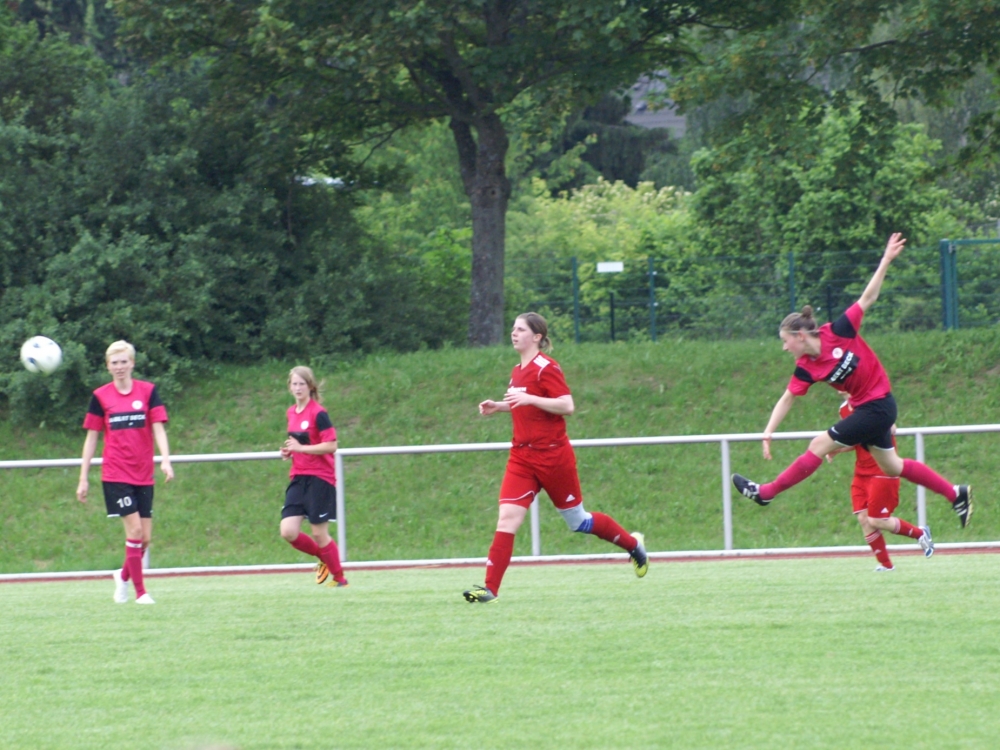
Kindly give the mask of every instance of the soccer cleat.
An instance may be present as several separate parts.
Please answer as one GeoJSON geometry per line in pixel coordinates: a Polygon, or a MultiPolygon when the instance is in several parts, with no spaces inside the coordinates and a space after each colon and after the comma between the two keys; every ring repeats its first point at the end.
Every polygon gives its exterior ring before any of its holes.
{"type": "Polygon", "coordinates": [[[644,534],[637,532],[632,532],[632,536],[636,539],[637,543],[636,548],[629,553],[634,570],[637,577],[641,578],[645,576],[648,570],[648,556],[644,544],[644,534]]]}
{"type": "Polygon", "coordinates": [[[966,527],[973,512],[972,493],[970,485],[956,485],[957,496],[953,504],[953,509],[959,517],[962,529],[966,527]]]}
{"type": "Polygon", "coordinates": [[[931,536],[931,532],[928,525],[920,527],[923,532],[922,536],[917,540],[924,553],[925,557],[930,558],[934,553],[934,544],[931,536]]]}
{"type": "Polygon", "coordinates": [[[893,567],[887,567],[880,564],[874,570],[874,572],[892,572],[896,569],[893,567]]]}
{"type": "Polygon", "coordinates": [[[482,586],[476,586],[471,589],[463,592],[463,595],[467,602],[472,603],[494,603],[499,599],[491,590],[482,586]]]}
{"type": "Polygon", "coordinates": [[[126,603],[128,600],[128,582],[123,580],[121,570],[115,570],[113,573],[113,577],[115,584],[115,589],[113,597],[114,602],[119,603],[126,603]]]}
{"type": "Polygon", "coordinates": [[[764,506],[768,505],[771,501],[762,499],[760,495],[760,485],[751,481],[739,474],[732,474],[732,481],[739,492],[746,497],[750,498],[759,505],[764,506]]]}
{"type": "Polygon", "coordinates": [[[330,572],[325,562],[321,562],[315,567],[316,584],[320,585],[326,582],[330,575],[330,572]]]}
{"type": "Polygon", "coordinates": [[[346,578],[339,578],[341,579],[334,578],[327,582],[327,587],[337,588],[342,587],[348,587],[349,583],[346,578]]]}
{"type": "Polygon", "coordinates": [[[151,605],[156,603],[151,596],[147,593],[146,593],[136,599],[136,604],[147,605],[151,605]]]}

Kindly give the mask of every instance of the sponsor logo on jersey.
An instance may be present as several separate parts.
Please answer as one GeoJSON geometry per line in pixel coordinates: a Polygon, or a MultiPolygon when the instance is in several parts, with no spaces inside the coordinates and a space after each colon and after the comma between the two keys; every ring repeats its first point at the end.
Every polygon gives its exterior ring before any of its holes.
{"type": "Polygon", "coordinates": [[[145,412],[140,411],[136,412],[120,413],[111,414],[108,419],[109,429],[113,430],[130,429],[141,429],[145,427],[146,423],[146,416],[145,412]]]}
{"type": "Polygon", "coordinates": [[[526,387],[522,387],[510,386],[507,391],[508,393],[513,392],[527,392],[528,388],[526,387]]]}
{"type": "MultiPolygon", "coordinates": [[[[842,383],[856,370],[860,363],[860,358],[852,351],[848,350],[839,357],[839,362],[837,367],[824,379],[831,384],[842,383]]],[[[839,348],[834,350],[834,356],[840,350],[839,348]]]]}

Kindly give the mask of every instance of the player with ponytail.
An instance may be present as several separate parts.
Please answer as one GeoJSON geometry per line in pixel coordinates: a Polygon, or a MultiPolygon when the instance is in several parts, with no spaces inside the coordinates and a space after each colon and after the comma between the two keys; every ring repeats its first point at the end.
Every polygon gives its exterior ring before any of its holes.
{"type": "Polygon", "coordinates": [[[807,478],[820,466],[824,457],[838,449],[861,445],[868,449],[886,477],[902,477],[942,495],[950,502],[964,529],[973,511],[971,488],[967,485],[953,485],[923,463],[899,457],[894,444],[892,430],[898,411],[889,379],[879,359],[859,333],[864,315],[878,297],[890,263],[904,250],[905,238],[895,232],[889,240],[879,265],[859,299],[836,321],[817,327],[812,308],[806,305],[800,313],[792,313],[782,321],[779,331],[784,350],[796,358],[796,367],[786,390],[774,407],[764,432],[763,453],[765,459],[771,459],[771,437],[791,408],[796,398],[805,394],[814,383],[824,381],[847,396],[851,411],[845,418],[810,442],[808,449],[772,482],[759,485],[736,473],[732,478],[737,490],[760,505],[768,505],[775,496],[807,478]]]}

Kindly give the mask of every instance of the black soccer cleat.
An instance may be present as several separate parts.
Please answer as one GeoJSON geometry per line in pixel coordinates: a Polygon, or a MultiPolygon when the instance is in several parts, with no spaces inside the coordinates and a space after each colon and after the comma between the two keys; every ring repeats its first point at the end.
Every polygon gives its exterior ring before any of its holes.
{"type": "Polygon", "coordinates": [[[967,485],[956,485],[957,496],[953,504],[953,510],[959,517],[962,529],[966,527],[973,512],[972,493],[971,486],[967,485]]]}
{"type": "Polygon", "coordinates": [[[761,506],[766,506],[772,501],[763,499],[760,494],[760,485],[738,474],[732,474],[732,480],[737,490],[746,497],[751,499],[761,506]]]}

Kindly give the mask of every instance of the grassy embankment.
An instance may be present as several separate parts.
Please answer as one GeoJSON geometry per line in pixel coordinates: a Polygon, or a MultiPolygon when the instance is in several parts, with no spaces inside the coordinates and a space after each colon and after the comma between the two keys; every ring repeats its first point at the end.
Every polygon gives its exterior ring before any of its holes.
{"type": "MultiPolygon", "coordinates": [[[[793,366],[775,338],[764,341],[714,342],[667,340],[657,344],[560,346],[554,353],[564,367],[578,407],[568,426],[572,438],[760,431],[793,366]]],[[[502,394],[516,355],[504,348],[373,356],[353,365],[325,369],[325,402],[344,446],[501,441],[510,437],[508,416],[478,417],[476,403],[502,394]]],[[[345,480],[350,560],[484,556],[495,524],[497,492],[505,461],[503,452],[347,459],[345,480]]],[[[269,461],[176,466],[177,481],[157,487],[153,566],[302,562],[306,559],[279,539],[277,527],[288,465],[269,461]]],[[[628,528],[645,531],[650,550],[714,549],[722,546],[721,475],[717,444],[578,450],[579,466],[587,508],[611,513],[628,528]]],[[[76,468],[0,472],[0,572],[111,568],[121,562],[121,524],[105,519],[97,470],[92,473],[92,500],[84,507],[75,501],[76,468]]],[[[871,337],[892,377],[902,426],[1000,422],[1000,330],[871,337]]],[[[222,368],[218,375],[190,385],[170,403],[169,432],[173,454],[275,450],[283,437],[283,413],[291,401],[284,384],[289,362],[222,368]]],[[[860,544],[862,540],[848,503],[852,459],[845,455],[765,509],[738,500],[734,513],[736,547],[860,544]]],[[[947,477],[976,486],[976,516],[964,533],[944,500],[929,496],[929,519],[937,542],[1000,539],[1000,525],[991,491],[996,434],[927,438],[928,462],[947,477]]],[[[5,459],[79,456],[83,432],[19,427],[0,423],[0,456],[5,459]]],[[[839,399],[827,386],[818,386],[796,404],[782,430],[822,429],[834,421],[839,399]]],[[[775,462],[762,461],[758,443],[733,444],[733,469],[762,480],[770,479],[805,447],[801,442],[778,442],[775,462]]],[[[604,552],[610,547],[596,538],[570,533],[545,500],[542,511],[543,553],[604,552]]],[[[915,521],[915,491],[904,483],[901,515],[915,521]]],[[[527,555],[531,543],[523,529],[514,552],[527,555]]],[[[900,439],[900,453],[913,456],[913,438],[900,439]]]]}

